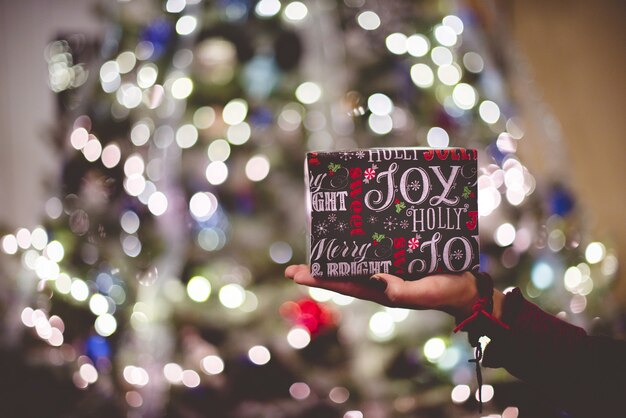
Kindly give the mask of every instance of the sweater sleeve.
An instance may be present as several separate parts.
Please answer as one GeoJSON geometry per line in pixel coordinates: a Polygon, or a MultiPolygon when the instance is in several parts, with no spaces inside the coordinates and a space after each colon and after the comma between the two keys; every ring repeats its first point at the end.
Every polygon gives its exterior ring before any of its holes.
{"type": "Polygon", "coordinates": [[[518,288],[506,295],[503,308],[503,322],[509,325],[510,330],[489,335],[492,339],[485,351],[483,361],[484,367],[503,367],[513,375],[533,385],[553,398],[557,404],[574,417],[602,416],[599,413],[607,413],[611,416],[623,408],[626,397],[626,342],[608,338],[588,336],[584,330],[561,320],[545,312],[535,305],[524,299],[518,288]]]}

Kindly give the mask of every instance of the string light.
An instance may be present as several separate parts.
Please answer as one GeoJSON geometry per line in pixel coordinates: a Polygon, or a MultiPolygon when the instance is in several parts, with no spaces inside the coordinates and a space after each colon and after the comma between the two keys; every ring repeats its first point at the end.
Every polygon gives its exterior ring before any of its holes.
{"type": "Polygon", "coordinates": [[[310,341],[311,341],[311,337],[307,329],[302,327],[294,327],[290,329],[287,335],[287,340],[290,346],[296,349],[301,349],[309,345],[310,341]]]}
{"type": "Polygon", "coordinates": [[[428,130],[427,136],[427,141],[430,147],[439,148],[447,147],[449,143],[449,136],[447,132],[443,128],[437,127],[433,127],[428,130]]]}
{"type": "Polygon", "coordinates": [[[188,15],[184,15],[179,18],[176,23],[176,32],[181,35],[184,36],[188,35],[194,32],[197,27],[197,20],[194,16],[188,15]]]}
{"type": "Polygon", "coordinates": [[[412,80],[416,86],[423,88],[427,88],[432,86],[434,81],[434,75],[432,70],[427,64],[419,63],[412,66],[410,71],[410,75],[412,80]]]}
{"type": "Polygon", "coordinates": [[[407,43],[407,36],[401,33],[393,33],[388,35],[385,40],[385,44],[388,50],[393,54],[400,55],[404,54],[408,52],[407,43]]]}
{"type": "Polygon", "coordinates": [[[374,114],[382,116],[389,115],[393,110],[393,103],[389,97],[381,93],[375,93],[369,97],[367,101],[369,110],[374,114]]]}
{"type": "Polygon", "coordinates": [[[194,300],[193,301],[201,303],[207,301],[210,295],[211,291],[211,286],[209,280],[202,276],[193,276],[189,281],[187,285],[187,293],[190,299],[194,300]]]}
{"type": "Polygon", "coordinates": [[[202,370],[206,373],[210,375],[215,375],[219,374],[223,372],[225,367],[224,362],[220,356],[214,355],[210,355],[203,358],[201,362],[202,370]]]}
{"type": "Polygon", "coordinates": [[[448,65],[453,65],[453,55],[450,49],[442,46],[436,46],[431,51],[431,58],[434,63],[439,66],[448,65]]]}
{"type": "Polygon", "coordinates": [[[600,242],[592,242],[586,247],[585,252],[585,257],[588,263],[592,264],[596,264],[603,260],[606,254],[606,247],[600,242]]]}
{"type": "Polygon", "coordinates": [[[460,385],[456,385],[452,390],[451,394],[451,398],[453,402],[458,404],[463,403],[468,400],[471,395],[471,388],[467,385],[462,384],[460,385]]]}
{"type": "Polygon", "coordinates": [[[374,337],[374,339],[381,341],[387,340],[391,338],[395,332],[395,325],[392,316],[387,312],[383,311],[379,311],[372,315],[370,319],[369,324],[370,335],[374,337]]]}
{"type": "Polygon", "coordinates": [[[171,93],[174,98],[180,100],[185,99],[192,93],[193,89],[193,83],[190,78],[184,77],[180,77],[172,82],[171,87],[171,93]]]}
{"type": "Polygon", "coordinates": [[[271,357],[270,351],[265,347],[261,345],[257,345],[250,348],[248,352],[248,356],[251,362],[257,365],[265,365],[270,361],[271,357]]]}
{"type": "Polygon", "coordinates": [[[437,41],[442,45],[450,47],[455,45],[457,42],[457,35],[455,31],[451,27],[443,25],[437,25],[434,29],[434,35],[437,41]]]}
{"type": "Polygon", "coordinates": [[[406,50],[411,56],[418,57],[422,57],[426,55],[430,49],[430,43],[428,39],[424,35],[420,34],[413,34],[406,39],[406,50]]]}
{"type": "Polygon", "coordinates": [[[181,366],[175,363],[167,363],[163,368],[163,374],[166,379],[172,384],[182,384],[182,380],[183,370],[181,366]]]}
{"type": "Polygon", "coordinates": [[[245,291],[241,285],[235,283],[231,283],[224,286],[220,289],[219,294],[219,299],[223,306],[230,309],[235,309],[240,307],[244,303],[245,299],[245,291]]]}
{"type": "Polygon", "coordinates": [[[268,18],[278,14],[282,6],[280,1],[276,0],[260,0],[255,7],[255,13],[260,17],[264,18],[268,18]]]}
{"type": "Polygon", "coordinates": [[[311,392],[309,385],[303,382],[297,382],[290,385],[289,392],[292,397],[297,400],[302,400],[306,399],[310,396],[311,392]]]}
{"type": "Polygon", "coordinates": [[[453,99],[455,103],[459,108],[463,109],[468,110],[474,107],[477,101],[477,94],[474,88],[470,85],[466,83],[459,83],[454,87],[453,92],[453,99]]]}
{"type": "Polygon", "coordinates": [[[380,18],[376,13],[372,11],[364,11],[357,16],[357,22],[359,26],[366,30],[374,30],[381,26],[381,22],[380,18]]]}
{"type": "Polygon", "coordinates": [[[426,356],[427,360],[431,362],[435,362],[442,357],[446,349],[445,342],[441,338],[435,337],[426,341],[423,348],[424,355],[426,356]]]}
{"type": "Polygon", "coordinates": [[[301,84],[296,88],[295,93],[296,97],[301,103],[306,104],[312,104],[316,102],[321,98],[322,92],[321,87],[316,83],[309,81],[301,84]]]}
{"type": "Polygon", "coordinates": [[[295,1],[288,3],[284,10],[284,15],[286,18],[288,20],[296,22],[304,20],[308,14],[308,9],[305,4],[299,1],[295,1]]]}
{"type": "Polygon", "coordinates": [[[269,173],[270,169],[270,165],[269,161],[266,156],[262,155],[257,155],[250,158],[246,164],[245,169],[246,176],[252,181],[258,182],[266,178],[269,173]]]}
{"type": "Polygon", "coordinates": [[[196,371],[192,370],[184,370],[182,374],[182,381],[183,385],[190,388],[194,388],[199,386],[201,382],[200,376],[199,375],[196,371]]]}

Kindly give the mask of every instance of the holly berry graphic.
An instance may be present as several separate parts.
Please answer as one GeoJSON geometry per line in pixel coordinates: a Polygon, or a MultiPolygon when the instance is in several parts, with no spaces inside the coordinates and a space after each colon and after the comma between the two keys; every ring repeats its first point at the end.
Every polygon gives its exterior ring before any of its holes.
{"type": "Polygon", "coordinates": [[[467,186],[464,186],[464,189],[462,193],[463,198],[468,199],[466,198],[471,198],[475,197],[475,193],[467,186]]]}
{"type": "Polygon", "coordinates": [[[402,210],[406,208],[406,204],[403,202],[396,198],[394,202],[396,211],[397,213],[401,213],[402,210]]]}
{"type": "Polygon", "coordinates": [[[373,245],[378,245],[385,237],[385,235],[384,234],[374,233],[372,236],[373,241],[373,245]]]}
{"type": "Polygon", "coordinates": [[[328,166],[328,173],[331,177],[332,176],[338,171],[341,166],[340,164],[332,163],[331,162],[328,166]]]}

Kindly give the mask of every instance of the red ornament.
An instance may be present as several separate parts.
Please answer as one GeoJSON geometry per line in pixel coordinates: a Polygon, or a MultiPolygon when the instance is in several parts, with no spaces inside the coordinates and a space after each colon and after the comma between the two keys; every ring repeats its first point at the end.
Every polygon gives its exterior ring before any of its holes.
{"type": "Polygon", "coordinates": [[[295,324],[306,328],[313,337],[329,328],[336,326],[335,314],[332,310],[310,298],[305,298],[295,302],[290,301],[282,304],[279,310],[281,315],[295,324]]]}

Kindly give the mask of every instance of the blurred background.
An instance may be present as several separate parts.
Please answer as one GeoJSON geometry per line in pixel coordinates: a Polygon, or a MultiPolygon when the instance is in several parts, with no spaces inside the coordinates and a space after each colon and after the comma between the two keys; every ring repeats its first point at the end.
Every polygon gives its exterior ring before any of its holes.
{"type": "MultiPolygon", "coordinates": [[[[541,307],[594,333],[624,338],[626,285],[623,268],[626,231],[620,213],[626,203],[622,105],[626,6],[621,1],[569,1],[337,0],[299,1],[259,0],[0,1],[0,118],[2,149],[0,153],[0,369],[0,399],[7,417],[476,417],[475,376],[467,360],[473,356],[463,336],[451,336],[452,321],[443,314],[390,309],[327,292],[299,288],[281,277],[285,265],[307,260],[302,158],[307,150],[334,150],[384,146],[477,147],[480,153],[479,206],[483,268],[493,273],[498,288],[516,286],[541,307]]],[[[486,415],[510,418],[564,416],[548,400],[500,370],[487,370],[483,392],[486,415]]]]}

